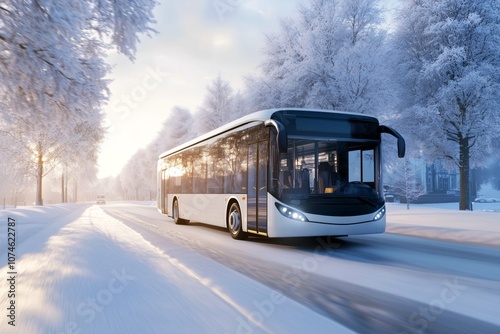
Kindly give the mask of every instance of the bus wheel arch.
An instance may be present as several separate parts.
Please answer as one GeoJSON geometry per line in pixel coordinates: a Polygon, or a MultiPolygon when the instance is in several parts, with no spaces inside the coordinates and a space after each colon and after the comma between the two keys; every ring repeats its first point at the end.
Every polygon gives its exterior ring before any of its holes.
{"type": "Polygon", "coordinates": [[[248,234],[242,230],[243,221],[240,206],[237,200],[233,199],[229,201],[228,206],[226,217],[226,225],[231,237],[238,240],[242,240],[247,238],[248,234]]]}

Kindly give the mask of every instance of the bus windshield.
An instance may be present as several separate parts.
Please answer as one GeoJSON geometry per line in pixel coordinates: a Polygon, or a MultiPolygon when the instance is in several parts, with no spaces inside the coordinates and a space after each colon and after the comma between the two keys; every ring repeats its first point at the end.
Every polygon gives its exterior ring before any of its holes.
{"type": "Polygon", "coordinates": [[[288,139],[288,147],[286,153],[278,153],[270,179],[274,181],[271,186],[273,195],[284,203],[289,204],[306,213],[322,215],[345,216],[360,215],[372,212],[384,205],[380,190],[379,163],[379,142],[375,140],[360,140],[330,139],[316,140],[305,138],[288,139]]]}

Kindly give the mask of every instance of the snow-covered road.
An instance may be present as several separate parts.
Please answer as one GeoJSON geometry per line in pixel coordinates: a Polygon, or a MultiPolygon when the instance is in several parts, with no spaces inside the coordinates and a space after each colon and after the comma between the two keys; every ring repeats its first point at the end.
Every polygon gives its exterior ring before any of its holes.
{"type": "MultiPolygon", "coordinates": [[[[0,308],[6,313],[0,319],[0,333],[310,333],[388,332],[403,333],[497,333],[500,329],[500,251],[492,242],[481,243],[499,231],[492,222],[500,221],[500,214],[492,213],[481,221],[483,225],[469,232],[476,235],[475,243],[461,243],[409,236],[404,234],[420,235],[438,227],[442,235],[447,226],[429,222],[430,217],[440,217],[439,211],[410,211],[406,213],[397,206],[389,207],[399,223],[388,224],[397,231],[381,235],[341,238],[309,238],[272,240],[255,237],[243,242],[232,240],[226,231],[196,223],[185,226],[174,225],[169,218],[159,215],[151,203],[114,203],[104,206],[70,204],[58,206],[0,211],[0,308]],[[14,298],[9,297],[8,241],[7,228],[9,216],[16,221],[16,232],[14,298]],[[15,302],[15,328],[9,324],[9,304],[15,302]],[[411,223],[417,214],[427,217],[422,225],[411,223]]],[[[464,223],[458,234],[444,239],[467,236],[464,223]]]]}

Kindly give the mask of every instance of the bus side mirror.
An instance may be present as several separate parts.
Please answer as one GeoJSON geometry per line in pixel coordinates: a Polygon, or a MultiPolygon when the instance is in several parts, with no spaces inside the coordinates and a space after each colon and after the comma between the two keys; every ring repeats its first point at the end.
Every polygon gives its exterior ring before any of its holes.
{"type": "Polygon", "coordinates": [[[266,120],[264,124],[265,124],[266,128],[271,126],[275,128],[277,133],[277,137],[276,139],[278,146],[279,152],[282,153],[286,153],[288,149],[287,138],[287,134],[285,129],[283,125],[279,122],[271,119],[272,120],[266,120]]]}
{"type": "Polygon", "coordinates": [[[379,127],[379,132],[382,133],[386,133],[391,135],[397,138],[398,154],[398,158],[403,158],[405,155],[406,147],[404,138],[395,130],[387,126],[382,125],[380,126],[379,127]]]}

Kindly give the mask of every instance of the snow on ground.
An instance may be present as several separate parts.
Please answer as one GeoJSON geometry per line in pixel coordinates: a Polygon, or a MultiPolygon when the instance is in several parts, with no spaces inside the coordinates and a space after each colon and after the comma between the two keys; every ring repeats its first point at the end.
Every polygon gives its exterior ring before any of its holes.
{"type": "Polygon", "coordinates": [[[190,250],[171,245],[168,252],[161,251],[144,239],[141,235],[107,214],[97,206],[86,204],[70,204],[66,205],[0,210],[0,311],[0,333],[166,333],[271,333],[284,332],[291,333],[320,332],[351,333],[346,328],[285,297],[281,294],[190,250]],[[8,218],[14,218],[16,227],[15,274],[7,274],[13,270],[7,267],[7,232],[8,218]],[[15,301],[15,327],[10,326],[7,307],[15,301]],[[307,323],[299,320],[307,318],[307,323]]]}
{"type": "Polygon", "coordinates": [[[469,243],[476,243],[494,246],[500,246],[500,203],[473,203],[473,207],[474,211],[458,211],[458,203],[430,204],[420,205],[412,204],[409,211],[405,204],[387,203],[387,225],[386,232],[398,234],[403,234],[445,240],[469,243]]]}
{"type": "MultiPolygon", "coordinates": [[[[0,210],[0,311],[0,333],[162,333],[166,331],[178,333],[274,333],[278,332],[297,333],[311,332],[348,333],[347,329],[270,289],[191,250],[170,244],[161,251],[129,227],[108,215],[97,206],[88,204],[67,204],[60,205],[0,210]],[[16,220],[16,232],[14,298],[9,297],[11,270],[7,267],[8,239],[7,232],[9,217],[16,220]],[[15,328],[8,324],[8,305],[15,300],[15,328]]],[[[384,265],[361,263],[332,258],[345,269],[336,273],[336,278],[426,303],[439,295],[447,284],[468,289],[455,303],[446,306],[451,310],[497,324],[490,307],[497,302],[491,292],[498,288],[496,283],[462,278],[458,281],[437,274],[429,275],[406,269],[388,271],[384,265]],[[370,270],[370,280],[364,278],[366,270],[370,270]],[[393,280],[395,273],[399,280],[393,280]]],[[[409,211],[404,204],[389,203],[387,232],[391,233],[500,246],[500,212],[495,212],[497,203],[477,205],[474,212],[459,212],[456,205],[412,205],[409,211]]],[[[278,248],[272,256],[285,263],[300,261],[302,254],[278,248]]],[[[331,275],[330,266],[318,266],[317,274],[331,275]]]]}
{"type": "MultiPolygon", "coordinates": [[[[359,287],[390,294],[398,298],[402,298],[428,305],[439,305],[463,318],[471,317],[500,327],[500,319],[498,315],[500,288],[498,281],[500,272],[496,269],[485,269],[491,275],[491,279],[476,278],[427,270],[422,270],[417,267],[409,268],[392,266],[390,261],[404,256],[409,261],[421,262],[426,256],[426,247],[433,245],[433,239],[448,240],[458,243],[448,246],[451,251],[466,248],[466,243],[486,244],[485,254],[496,251],[500,234],[500,213],[479,211],[465,212],[452,209],[453,205],[412,205],[410,210],[406,210],[406,205],[388,203],[387,231],[386,235],[358,236],[349,237],[348,240],[373,239],[395,240],[396,234],[402,234],[427,238],[418,243],[423,251],[415,252],[402,249],[399,254],[393,254],[393,247],[383,247],[366,250],[376,258],[389,260],[389,262],[381,261],[366,262],[353,260],[361,250],[352,250],[352,257],[333,256],[326,259],[314,255],[304,256],[300,251],[281,248],[273,249],[272,255],[258,252],[268,252],[268,250],[245,249],[257,258],[265,258],[295,267],[305,268],[312,265],[315,274],[351,283],[359,287]],[[452,290],[457,293],[448,301],[446,294],[452,290]],[[338,270],[331,268],[343,268],[338,270]]],[[[458,258],[448,262],[449,258],[432,257],[432,261],[437,261],[436,265],[444,267],[466,266],[472,269],[476,266],[483,271],[480,264],[471,263],[466,260],[458,258]]],[[[391,317],[380,308],[380,318],[391,317]]],[[[414,328],[421,328],[412,319],[408,319],[414,328]]],[[[334,244],[331,253],[336,253],[334,244]]]]}

